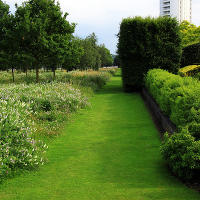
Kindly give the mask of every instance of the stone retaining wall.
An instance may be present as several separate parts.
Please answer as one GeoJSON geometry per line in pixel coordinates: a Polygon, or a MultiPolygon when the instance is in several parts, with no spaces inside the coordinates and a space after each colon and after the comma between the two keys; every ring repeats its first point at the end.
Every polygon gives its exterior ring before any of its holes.
{"type": "Polygon", "coordinates": [[[142,96],[149,109],[150,110],[154,120],[161,133],[163,133],[167,132],[172,134],[172,133],[176,132],[176,126],[172,123],[168,117],[163,114],[158,105],[153,98],[145,88],[143,88],[142,92],[142,96]]]}

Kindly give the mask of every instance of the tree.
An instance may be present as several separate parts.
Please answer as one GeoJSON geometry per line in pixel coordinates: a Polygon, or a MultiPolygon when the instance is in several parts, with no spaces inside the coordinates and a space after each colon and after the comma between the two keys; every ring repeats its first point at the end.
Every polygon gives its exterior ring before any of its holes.
{"type": "Polygon", "coordinates": [[[199,43],[200,41],[200,26],[198,27],[193,24],[192,24],[187,21],[183,21],[180,25],[180,29],[182,38],[182,47],[187,47],[185,46],[191,45],[197,43],[199,43]]]}
{"type": "Polygon", "coordinates": [[[0,39],[1,51],[0,55],[1,59],[2,69],[12,69],[12,77],[14,83],[14,69],[16,68],[18,59],[18,44],[16,39],[17,35],[16,33],[15,18],[9,11],[9,6],[1,1],[0,2],[0,16],[1,14],[0,23],[0,39]]]}
{"type": "Polygon", "coordinates": [[[6,68],[5,62],[6,64],[6,62],[5,43],[6,37],[5,39],[6,33],[6,26],[8,19],[9,11],[9,7],[8,5],[4,3],[0,0],[0,47],[1,45],[0,54],[0,68],[1,70],[5,70],[6,68]]]}
{"type": "Polygon", "coordinates": [[[40,81],[39,80],[39,69],[45,65],[45,64],[51,67],[55,74],[55,70],[58,65],[63,63],[62,54],[63,56],[64,51],[63,47],[61,43],[65,40],[71,40],[72,33],[74,32],[75,25],[69,23],[66,19],[68,13],[63,14],[60,9],[60,5],[55,3],[55,0],[30,0],[24,3],[20,7],[16,6],[17,10],[15,15],[17,21],[18,37],[20,41],[21,50],[31,56],[32,64],[34,69],[36,69],[36,82],[40,81]]]}
{"type": "Polygon", "coordinates": [[[70,24],[66,19],[68,13],[63,14],[60,7],[59,3],[55,4],[55,0],[52,8],[48,14],[48,27],[46,28],[48,33],[48,49],[46,57],[47,57],[48,63],[53,72],[53,77],[55,80],[55,71],[58,66],[63,66],[61,65],[65,62],[66,56],[67,55],[69,55],[68,51],[71,51],[70,46],[70,42],[71,44],[73,36],[72,33],[74,32],[75,28],[75,24],[70,24]]]}
{"type": "Polygon", "coordinates": [[[83,48],[81,45],[82,41],[81,39],[77,37],[73,37],[69,43],[67,44],[66,45],[67,50],[63,56],[64,60],[62,67],[63,68],[70,71],[73,70],[78,69],[79,63],[80,65],[80,60],[84,53],[84,49],[83,48]]]}
{"type": "Polygon", "coordinates": [[[112,66],[113,62],[113,58],[110,52],[105,46],[104,44],[103,44],[99,46],[98,49],[99,53],[101,57],[101,67],[108,66],[112,66]]]}
{"type": "Polygon", "coordinates": [[[92,33],[84,39],[79,38],[79,44],[83,50],[83,53],[81,57],[80,58],[80,62],[77,66],[78,68],[83,70],[87,69],[91,69],[98,70],[100,67],[105,66],[111,66],[113,62],[113,60],[112,55],[111,55],[109,50],[106,48],[104,44],[100,45],[98,45],[98,41],[96,36],[95,33],[92,33]]]}
{"type": "Polygon", "coordinates": [[[92,68],[90,69],[98,70],[98,69],[101,65],[101,58],[100,56],[98,47],[97,42],[97,38],[95,34],[96,33],[92,33],[92,34],[88,36],[84,39],[80,39],[80,44],[84,52],[80,59],[80,62],[78,66],[79,69],[87,69],[92,68]]]}
{"type": "Polygon", "coordinates": [[[116,66],[120,67],[120,60],[119,55],[114,55],[114,58],[113,65],[116,66]]]}
{"type": "Polygon", "coordinates": [[[5,48],[4,48],[6,55],[6,57],[7,67],[12,70],[12,76],[13,82],[15,81],[14,72],[14,70],[18,67],[20,63],[17,61],[19,61],[18,56],[19,58],[19,48],[18,41],[15,39],[17,38],[15,22],[15,17],[11,14],[9,14],[7,20],[6,27],[5,25],[6,31],[4,43],[5,48]]]}

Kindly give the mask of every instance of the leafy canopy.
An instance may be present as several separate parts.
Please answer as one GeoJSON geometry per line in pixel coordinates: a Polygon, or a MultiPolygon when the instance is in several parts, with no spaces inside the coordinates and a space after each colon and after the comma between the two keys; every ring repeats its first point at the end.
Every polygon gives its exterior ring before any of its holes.
{"type": "Polygon", "coordinates": [[[183,21],[180,25],[180,30],[182,38],[182,46],[185,47],[189,45],[196,44],[194,43],[199,43],[200,41],[200,26],[198,27],[193,24],[192,24],[187,21],[183,21]]]}

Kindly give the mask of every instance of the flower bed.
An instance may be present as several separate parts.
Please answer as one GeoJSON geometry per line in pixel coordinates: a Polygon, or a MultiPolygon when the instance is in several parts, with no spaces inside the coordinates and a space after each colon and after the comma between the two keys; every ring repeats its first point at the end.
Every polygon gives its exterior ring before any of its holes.
{"type": "Polygon", "coordinates": [[[95,72],[89,71],[91,72],[73,72],[61,75],[55,82],[47,82],[36,84],[2,84],[0,90],[0,168],[0,181],[4,178],[11,175],[20,169],[33,169],[44,163],[46,159],[45,156],[47,145],[39,139],[48,136],[57,135],[59,130],[68,118],[70,113],[74,112],[82,108],[89,106],[89,102],[88,98],[92,93],[95,90],[101,87],[109,80],[110,74],[108,73],[95,72]]]}

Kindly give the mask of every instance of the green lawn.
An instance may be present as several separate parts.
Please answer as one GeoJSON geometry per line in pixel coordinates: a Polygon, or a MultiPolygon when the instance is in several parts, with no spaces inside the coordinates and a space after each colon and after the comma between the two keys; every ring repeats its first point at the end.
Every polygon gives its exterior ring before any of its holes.
{"type": "Polygon", "coordinates": [[[200,194],[186,187],[173,177],[169,173],[161,157],[159,149],[160,143],[159,135],[139,94],[126,94],[122,92],[121,85],[121,78],[116,76],[112,78],[112,81],[93,97],[91,109],[84,110],[73,116],[73,120],[66,127],[62,135],[50,144],[48,152],[49,163],[44,166],[38,171],[16,177],[5,182],[0,187],[0,200],[7,200],[11,199],[24,200],[46,200],[44,199],[52,200],[56,199],[61,200],[160,200],[200,200],[200,194]]]}

